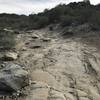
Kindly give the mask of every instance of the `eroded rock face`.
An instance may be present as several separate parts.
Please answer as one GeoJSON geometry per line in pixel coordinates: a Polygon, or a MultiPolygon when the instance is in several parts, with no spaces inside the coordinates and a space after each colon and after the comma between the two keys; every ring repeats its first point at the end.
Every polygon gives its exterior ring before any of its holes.
{"type": "Polygon", "coordinates": [[[28,72],[22,69],[21,66],[18,65],[13,63],[5,63],[7,64],[3,64],[4,69],[3,67],[0,71],[0,96],[2,94],[7,95],[5,94],[10,94],[14,92],[16,92],[21,89],[21,88],[26,86],[27,84],[28,86],[28,72]]]}

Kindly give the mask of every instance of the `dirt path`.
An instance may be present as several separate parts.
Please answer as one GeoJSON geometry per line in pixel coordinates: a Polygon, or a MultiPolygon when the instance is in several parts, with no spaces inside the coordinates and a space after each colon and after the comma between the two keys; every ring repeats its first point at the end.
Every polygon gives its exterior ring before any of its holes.
{"type": "Polygon", "coordinates": [[[22,35],[19,36],[20,43],[21,45],[19,46],[20,56],[17,62],[23,65],[25,65],[27,70],[29,70],[31,78],[30,88],[30,92],[26,99],[27,100],[100,100],[100,82],[99,78],[100,68],[99,70],[100,64],[100,55],[96,48],[91,46],[89,47],[88,45],[84,44],[80,41],[80,39],[66,39],[59,38],[55,32],[56,36],[51,32],[47,33],[47,31],[42,30],[40,31],[36,31],[22,35]]]}

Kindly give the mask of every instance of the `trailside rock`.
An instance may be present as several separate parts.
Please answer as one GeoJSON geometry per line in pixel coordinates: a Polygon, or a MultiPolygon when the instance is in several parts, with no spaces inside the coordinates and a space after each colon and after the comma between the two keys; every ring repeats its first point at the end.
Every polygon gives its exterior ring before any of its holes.
{"type": "Polygon", "coordinates": [[[8,52],[6,53],[2,56],[2,60],[7,61],[12,61],[17,59],[18,58],[18,54],[14,52],[8,52]]]}
{"type": "Polygon", "coordinates": [[[0,70],[0,94],[7,94],[18,91],[19,90],[23,87],[26,87],[24,86],[28,85],[28,72],[22,69],[21,66],[18,65],[13,63],[6,63],[5,65],[4,63],[4,68],[0,70]]]}

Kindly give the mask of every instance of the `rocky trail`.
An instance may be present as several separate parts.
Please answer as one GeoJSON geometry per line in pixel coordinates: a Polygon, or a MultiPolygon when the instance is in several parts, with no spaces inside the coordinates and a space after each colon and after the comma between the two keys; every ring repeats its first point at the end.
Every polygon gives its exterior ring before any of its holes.
{"type": "Polygon", "coordinates": [[[28,31],[27,33],[23,34],[18,34],[16,40],[17,40],[16,51],[19,56],[16,60],[10,61],[11,62],[24,66],[24,70],[26,70],[29,74],[29,85],[26,86],[23,90],[24,95],[22,95],[17,98],[13,98],[13,99],[8,97],[4,98],[3,99],[2,95],[0,100],[16,100],[14,99],[21,100],[100,100],[100,53],[99,49],[95,46],[94,45],[90,45],[84,41],[83,37],[86,37],[84,33],[84,36],[78,37],[78,36],[74,38],[72,37],[64,39],[60,36],[60,32],[54,31],[49,31],[46,29],[40,29],[42,30],[28,31]]]}

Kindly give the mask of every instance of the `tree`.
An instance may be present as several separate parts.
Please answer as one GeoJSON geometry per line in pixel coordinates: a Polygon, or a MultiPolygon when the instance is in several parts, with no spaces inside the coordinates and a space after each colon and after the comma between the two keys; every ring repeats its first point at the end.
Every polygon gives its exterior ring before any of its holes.
{"type": "Polygon", "coordinates": [[[90,0],[84,0],[84,2],[90,4],[90,0]]]}

